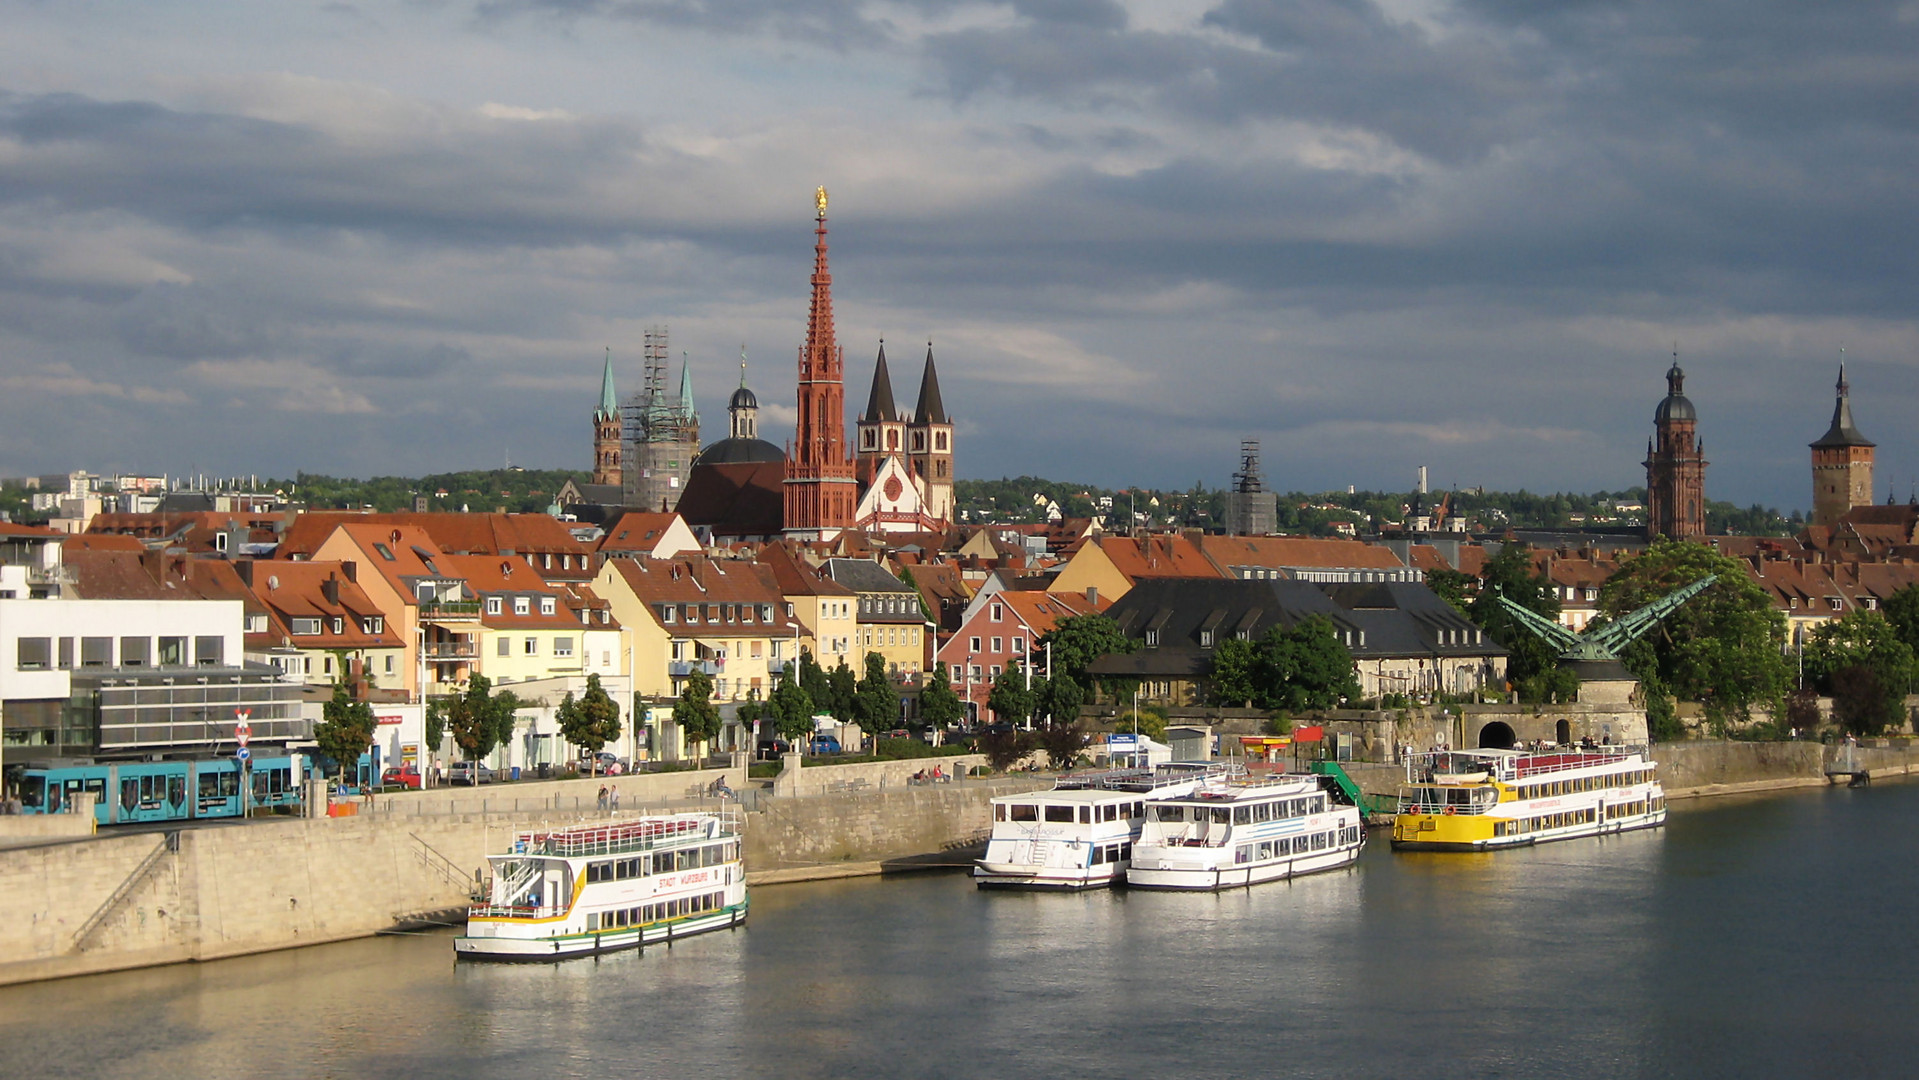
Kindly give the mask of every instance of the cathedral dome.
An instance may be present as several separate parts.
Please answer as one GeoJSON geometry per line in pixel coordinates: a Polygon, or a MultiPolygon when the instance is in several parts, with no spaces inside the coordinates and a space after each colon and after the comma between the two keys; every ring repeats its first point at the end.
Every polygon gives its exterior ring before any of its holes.
{"type": "Polygon", "coordinates": [[[1655,415],[1655,423],[1661,423],[1672,421],[1697,421],[1695,406],[1683,394],[1684,373],[1675,362],[1667,374],[1669,389],[1669,395],[1659,403],[1655,415]]]}
{"type": "Polygon", "coordinates": [[[734,392],[729,401],[728,410],[744,409],[757,409],[757,399],[753,392],[743,385],[734,392]]]}
{"type": "Polygon", "coordinates": [[[783,462],[787,459],[784,452],[777,446],[762,439],[733,437],[721,440],[706,447],[693,462],[695,466],[706,465],[783,462]]]}

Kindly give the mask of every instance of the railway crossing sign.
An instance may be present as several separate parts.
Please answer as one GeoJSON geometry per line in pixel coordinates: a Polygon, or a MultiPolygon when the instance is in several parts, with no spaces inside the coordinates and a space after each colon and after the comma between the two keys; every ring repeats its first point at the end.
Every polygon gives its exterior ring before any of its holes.
{"type": "MultiPolygon", "coordinates": [[[[234,731],[236,741],[241,749],[245,749],[250,739],[250,709],[235,709],[237,720],[234,731]]],[[[243,753],[238,755],[243,761],[247,755],[243,753]]]]}

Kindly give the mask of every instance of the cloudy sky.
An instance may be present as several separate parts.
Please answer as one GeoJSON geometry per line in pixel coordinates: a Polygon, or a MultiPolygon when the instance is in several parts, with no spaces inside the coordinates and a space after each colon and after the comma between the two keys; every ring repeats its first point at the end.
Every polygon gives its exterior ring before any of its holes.
{"type": "Polygon", "coordinates": [[[856,405],[884,336],[907,404],[929,338],[960,430],[960,476],[1037,474],[1109,485],[1225,483],[1242,436],[1262,438],[1269,480],[1281,489],[1406,488],[1423,462],[1436,484],[1585,491],[1634,485],[1675,343],[1701,416],[1711,497],[1808,506],[1807,444],[1825,429],[1840,348],[1848,355],[1859,425],[1880,444],[1880,497],[1919,478],[1919,274],[1919,2],[1444,0],[503,0],[373,3],[0,3],[0,476],[67,469],[400,475],[501,463],[584,467],[604,348],[630,388],[645,326],[663,323],[690,358],[708,432],[721,431],[742,343],[775,440],[790,431],[794,356],[804,332],[814,186],[831,190],[836,309],[856,405]]]}

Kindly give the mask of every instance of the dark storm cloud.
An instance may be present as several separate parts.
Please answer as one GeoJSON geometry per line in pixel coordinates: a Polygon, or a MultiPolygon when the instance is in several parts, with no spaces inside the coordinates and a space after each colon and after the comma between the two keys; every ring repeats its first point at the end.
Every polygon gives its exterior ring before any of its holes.
{"type": "Polygon", "coordinates": [[[558,243],[605,237],[608,227],[629,228],[636,222],[610,220],[606,197],[591,188],[591,177],[627,170],[645,143],[631,126],[607,122],[454,124],[422,115],[392,136],[349,139],[308,124],[264,120],[224,113],[184,112],[146,103],[98,101],[75,94],[0,95],[0,139],[17,143],[18,154],[0,174],[0,204],[36,204],[68,211],[121,210],[188,228],[363,229],[442,242],[497,243],[558,243]]]}

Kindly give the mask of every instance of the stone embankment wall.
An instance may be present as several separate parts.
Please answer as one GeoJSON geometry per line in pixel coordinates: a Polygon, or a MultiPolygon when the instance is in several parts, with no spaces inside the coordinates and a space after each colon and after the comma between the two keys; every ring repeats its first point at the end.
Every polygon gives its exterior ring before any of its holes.
{"type": "Polygon", "coordinates": [[[78,814],[29,815],[25,814],[0,816],[0,848],[5,848],[44,843],[51,840],[71,839],[94,835],[96,819],[92,813],[78,814]]]}
{"type": "Polygon", "coordinates": [[[711,769],[658,773],[636,773],[617,776],[470,786],[444,785],[424,791],[406,791],[375,795],[369,811],[375,813],[441,815],[455,813],[505,813],[570,810],[583,811],[597,810],[597,792],[602,785],[618,791],[622,810],[660,806],[666,803],[701,797],[715,779],[723,776],[735,791],[747,783],[745,766],[737,768],[711,769]]]}
{"type": "Polygon", "coordinates": [[[986,765],[985,755],[974,754],[836,765],[802,766],[800,754],[788,754],[784,759],[784,770],[775,780],[773,789],[777,795],[802,797],[847,792],[874,791],[908,787],[915,773],[930,772],[937,766],[949,777],[964,777],[974,768],[986,765]]]}
{"type": "Polygon", "coordinates": [[[765,872],[797,867],[876,861],[934,854],[983,843],[991,827],[990,798],[1052,786],[1052,777],[1017,775],[963,783],[908,786],[903,783],[871,791],[822,797],[764,800],[760,808],[747,815],[746,856],[750,882],[765,872]]]}
{"type": "MultiPolygon", "coordinates": [[[[540,794],[532,784],[461,792],[455,799],[473,799],[473,813],[447,813],[446,790],[377,798],[373,810],[355,817],[263,820],[165,832],[104,831],[96,837],[0,851],[0,888],[10,918],[0,919],[0,984],[237,955],[370,935],[408,920],[463,907],[489,852],[502,851],[514,831],[607,819],[613,815],[570,808],[580,784],[596,797],[597,781],[574,781],[575,789],[540,794]]],[[[764,808],[747,816],[748,871],[821,864],[843,864],[933,855],[979,839],[988,825],[991,796],[1049,785],[1051,778],[1020,776],[945,785],[873,787],[872,791],[758,801],[764,808]]],[[[668,802],[716,773],[673,773],[674,785],[622,790],[622,817],[635,816],[644,801],[668,802]]]]}

